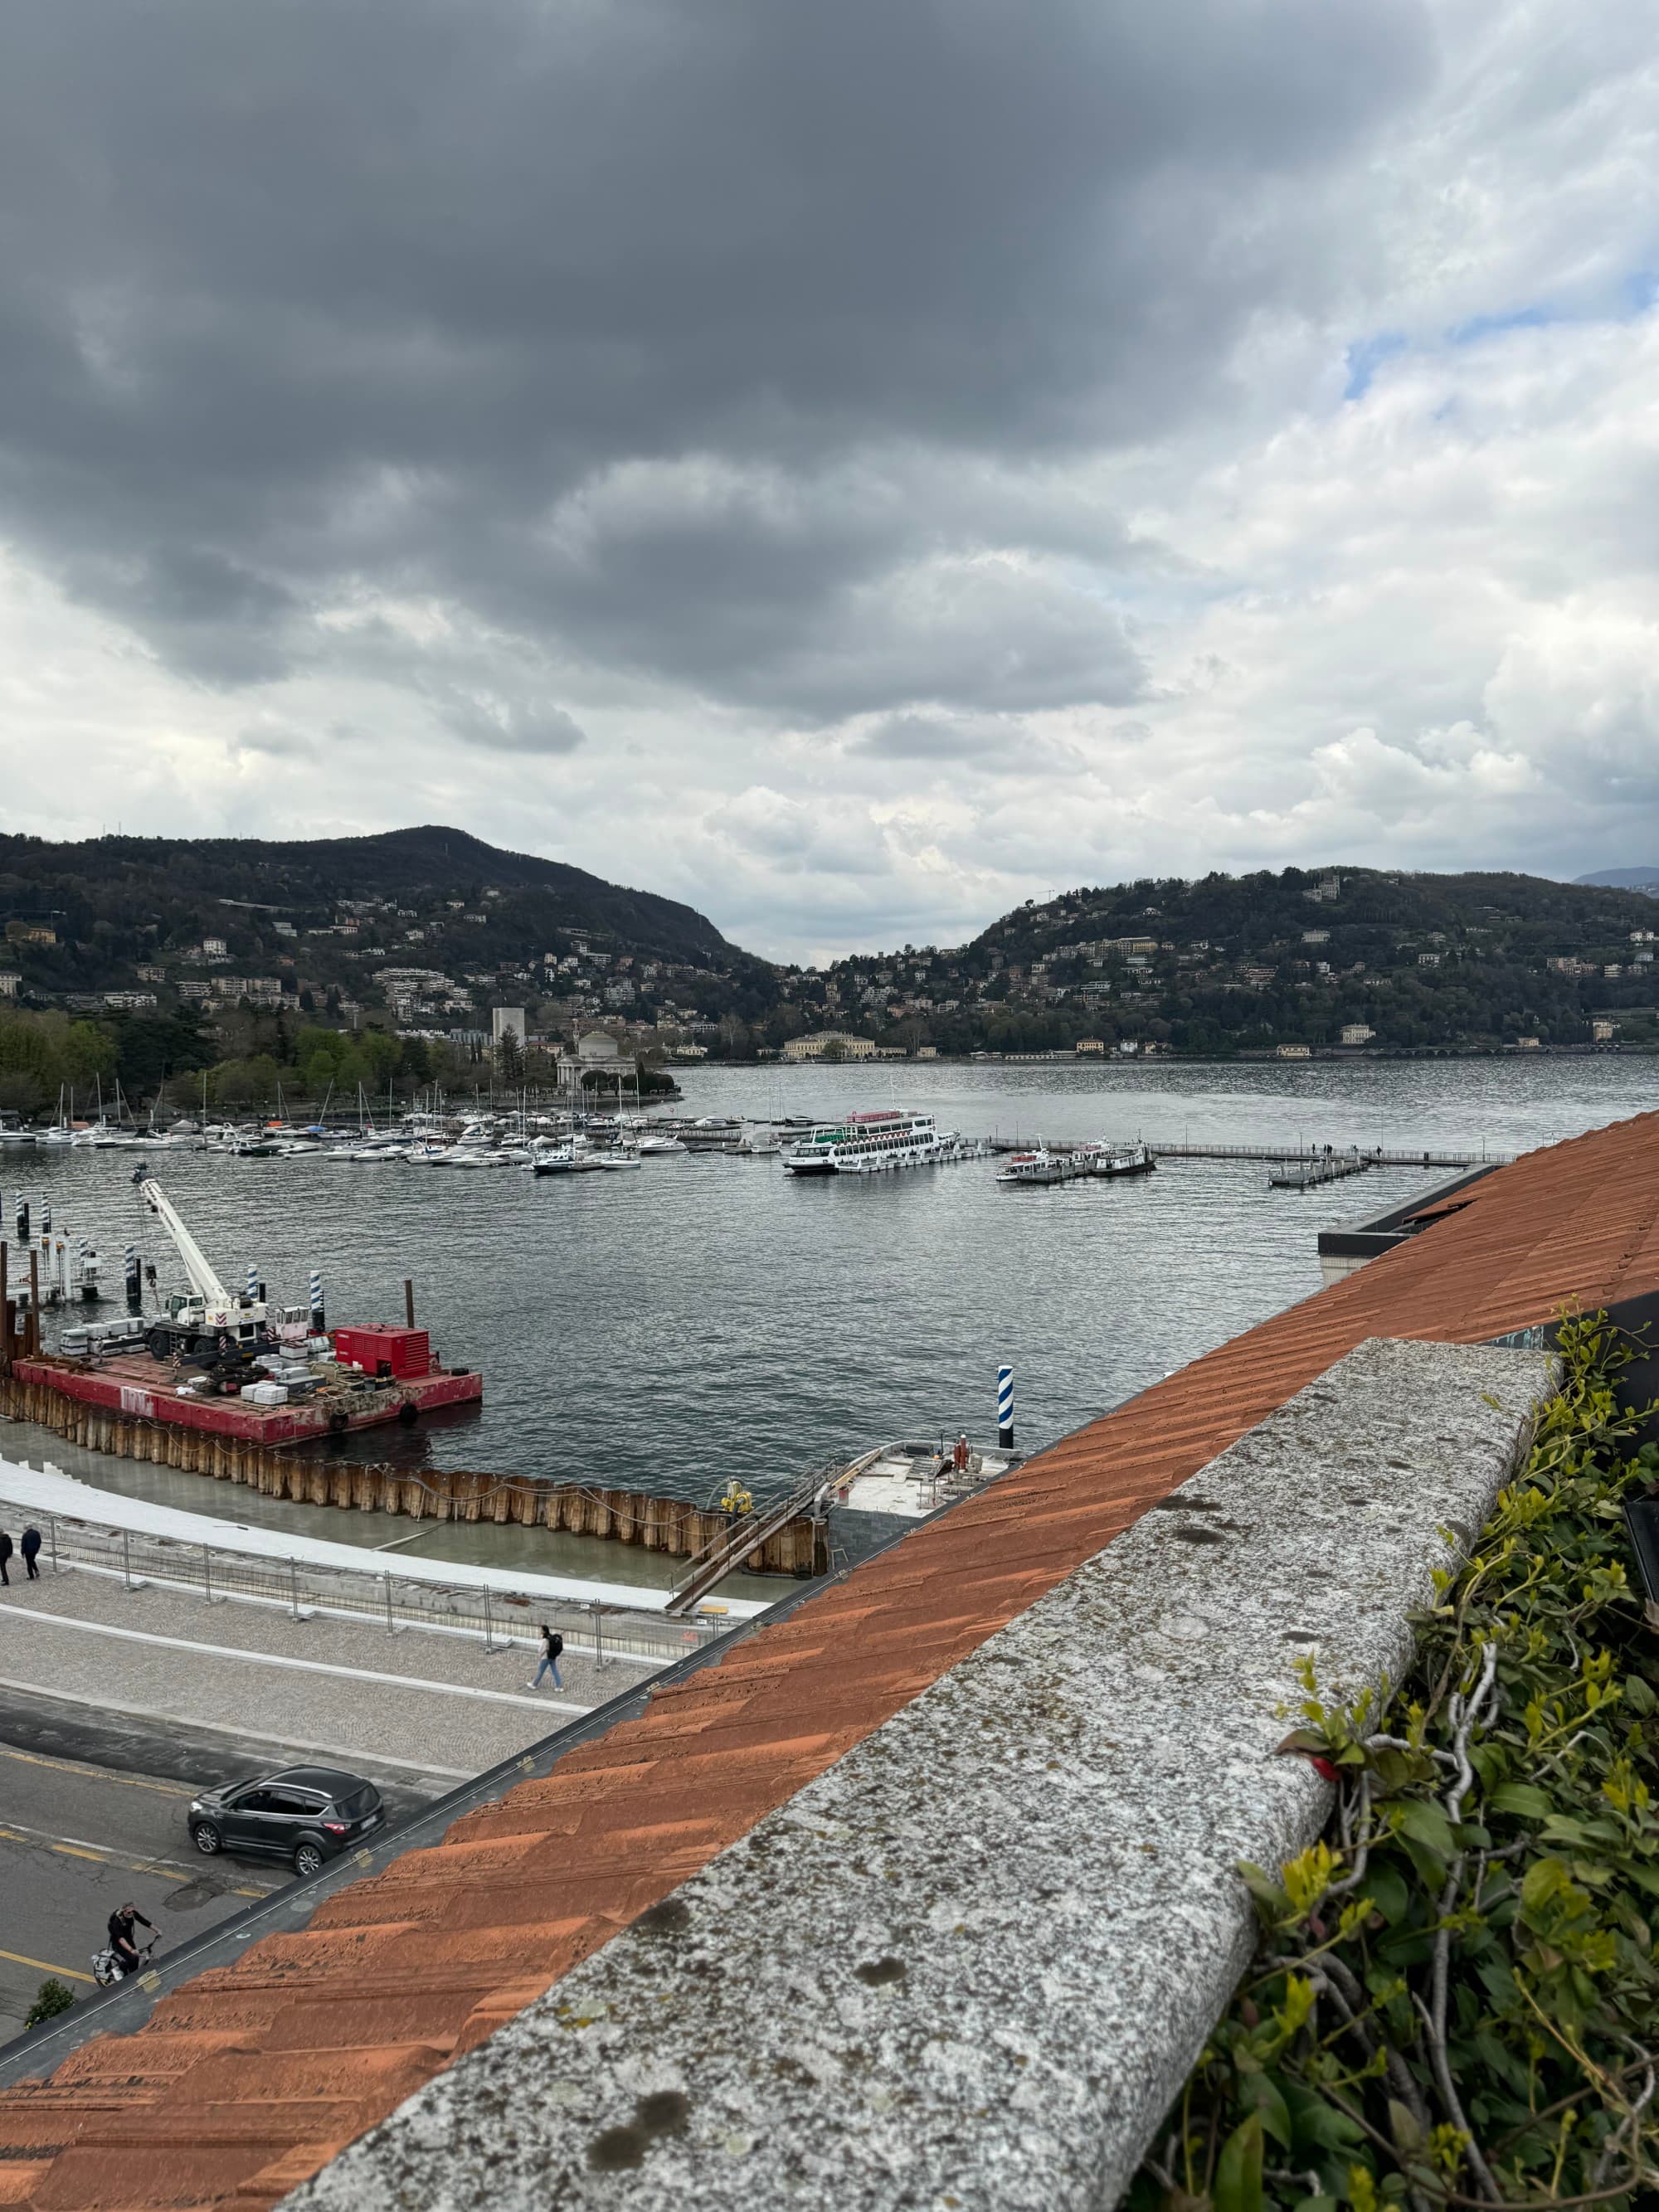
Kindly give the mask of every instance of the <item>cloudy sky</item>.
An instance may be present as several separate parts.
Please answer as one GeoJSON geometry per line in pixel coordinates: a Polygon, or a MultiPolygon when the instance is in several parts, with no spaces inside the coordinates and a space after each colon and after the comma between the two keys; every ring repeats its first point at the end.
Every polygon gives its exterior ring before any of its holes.
{"type": "Polygon", "coordinates": [[[739,941],[778,957],[963,936],[1018,897],[1132,875],[1336,860],[1579,870],[1659,861],[1659,69],[1650,10],[1619,0],[10,0],[0,21],[0,821],[42,833],[322,834],[437,819],[695,902],[739,941]]]}

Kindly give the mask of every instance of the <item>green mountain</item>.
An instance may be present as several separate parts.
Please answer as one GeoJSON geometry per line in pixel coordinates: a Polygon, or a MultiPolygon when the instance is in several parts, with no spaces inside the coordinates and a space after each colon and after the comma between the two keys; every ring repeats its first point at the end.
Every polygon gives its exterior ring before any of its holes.
{"type": "Polygon", "coordinates": [[[930,1044],[943,1053],[1065,1051],[1087,1038],[1097,1048],[1218,1057],[1291,1048],[1427,1052],[1659,1044],[1654,1007],[1655,902],[1644,891],[1488,872],[1446,875],[1339,867],[1100,886],[1013,909],[960,948],[923,947],[837,962],[825,974],[787,976],[773,1024],[849,1028],[885,1043],[930,1044]]]}
{"type": "Polygon", "coordinates": [[[111,836],[64,845],[23,836],[0,836],[0,918],[60,920],[59,938],[76,945],[105,946],[116,960],[136,952],[141,936],[163,946],[230,931],[251,952],[276,945],[279,920],[301,931],[331,925],[342,902],[392,901],[465,950],[509,957],[540,957],[550,933],[595,933],[611,950],[715,965],[742,958],[706,916],[677,902],[614,884],[566,864],[501,850],[457,830],[425,826],[377,835],[317,841],[185,840],[111,836]],[[483,939],[472,934],[477,926],[448,922],[451,913],[489,909],[483,939]]]}
{"type": "Polygon", "coordinates": [[[1578,884],[1588,885],[1626,887],[1652,894],[1659,894],[1659,867],[1631,867],[1583,875],[1575,880],[1578,884]]]}

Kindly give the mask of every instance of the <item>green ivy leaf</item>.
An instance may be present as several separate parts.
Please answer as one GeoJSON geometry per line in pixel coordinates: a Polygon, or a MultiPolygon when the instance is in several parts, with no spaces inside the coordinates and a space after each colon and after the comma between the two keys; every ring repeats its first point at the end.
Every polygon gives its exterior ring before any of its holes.
{"type": "Polygon", "coordinates": [[[1555,1811],[1554,1804],[1544,1791],[1534,1784],[1523,1783],[1507,1783],[1492,1791],[1485,1802],[1491,1811],[1511,1813],[1528,1818],[1543,1820],[1555,1811]]]}
{"type": "Polygon", "coordinates": [[[1280,2085],[1267,2073],[1259,2072],[1239,2081],[1240,2106],[1255,2112],[1267,2134],[1287,2151],[1293,2146],[1294,2129],[1280,2085]]]}
{"type": "Polygon", "coordinates": [[[1402,1833],[1443,1859],[1449,1856],[1455,1846],[1451,1826],[1444,1812],[1438,1805],[1423,1801],[1410,1801],[1399,1807],[1400,1824],[1402,1833]]]}
{"type": "Polygon", "coordinates": [[[1385,1861],[1373,1858],[1368,1866],[1363,1886],[1364,1890],[1377,1911],[1390,1926],[1397,1925],[1406,1916],[1409,1904],[1409,1895],[1404,1878],[1395,1867],[1385,1861]]]}
{"type": "Polygon", "coordinates": [[[1215,2212],[1262,2212],[1264,2148],[1262,2124],[1258,2114],[1253,2113],[1228,2136],[1219,2155],[1212,2192],[1215,2212]]]}

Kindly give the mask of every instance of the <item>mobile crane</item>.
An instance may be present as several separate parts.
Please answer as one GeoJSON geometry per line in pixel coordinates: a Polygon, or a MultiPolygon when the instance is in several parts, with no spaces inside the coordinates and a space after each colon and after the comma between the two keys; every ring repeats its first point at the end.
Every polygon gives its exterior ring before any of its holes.
{"type": "Polygon", "coordinates": [[[205,1367],[242,1362],[270,1348],[266,1304],[260,1298],[232,1295],[224,1286],[178,1211],[146,1165],[139,1165],[132,1177],[142,1200],[166,1227],[177,1249],[191,1285],[190,1294],[171,1293],[167,1297],[165,1316],[154,1319],[145,1339],[151,1355],[161,1361],[184,1356],[205,1367]]]}

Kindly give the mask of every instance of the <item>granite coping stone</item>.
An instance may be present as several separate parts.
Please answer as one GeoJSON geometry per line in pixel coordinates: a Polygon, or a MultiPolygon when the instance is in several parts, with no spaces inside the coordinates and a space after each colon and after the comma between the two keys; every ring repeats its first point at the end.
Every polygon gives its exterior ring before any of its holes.
{"type": "Polygon", "coordinates": [[[749,2212],[832,2203],[842,2212],[1104,2212],[1125,2188],[1250,1954],[1255,1923],[1237,1862],[1277,1866],[1318,1834],[1330,1793],[1305,1761],[1273,1756],[1300,1693],[1296,1662],[1312,1656],[1323,1693],[1351,1696],[1409,1661],[1408,1614],[1431,1598],[1432,1571],[1473,1539],[1524,1450],[1555,1367],[1540,1353],[1371,1339],[1328,1370],[757,1826],[284,2201],[297,2212],[347,2212],[370,2203],[441,2212],[472,2205],[749,2212]]]}

